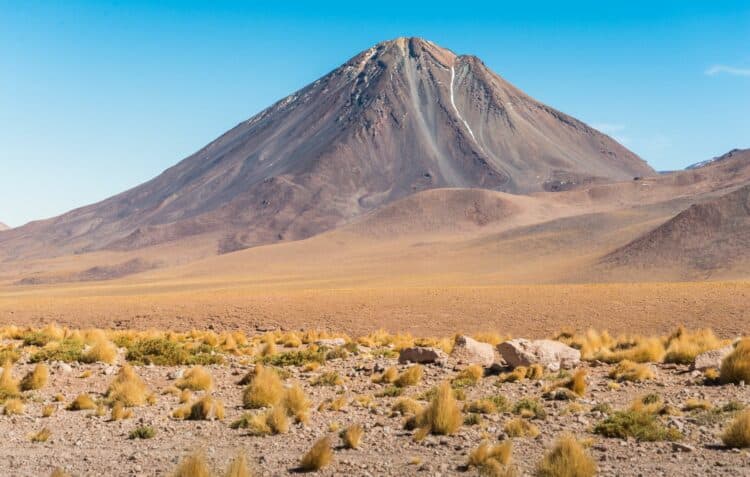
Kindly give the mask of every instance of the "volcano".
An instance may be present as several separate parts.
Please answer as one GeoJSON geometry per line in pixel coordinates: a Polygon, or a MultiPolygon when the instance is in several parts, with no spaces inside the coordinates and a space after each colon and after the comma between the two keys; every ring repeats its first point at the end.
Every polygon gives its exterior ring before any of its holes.
{"type": "Polygon", "coordinates": [[[345,64],[232,129],[154,179],[121,194],[52,219],[32,223],[2,234],[0,251],[8,259],[90,252],[98,250],[131,250],[197,236],[208,237],[219,253],[280,241],[303,239],[344,224],[356,217],[420,191],[438,188],[478,188],[517,194],[573,189],[588,184],[654,175],[653,171],[643,160],[611,138],[573,118],[531,98],[487,68],[481,60],[473,56],[461,56],[420,38],[400,38],[378,44],[348,60],[345,64]]]}

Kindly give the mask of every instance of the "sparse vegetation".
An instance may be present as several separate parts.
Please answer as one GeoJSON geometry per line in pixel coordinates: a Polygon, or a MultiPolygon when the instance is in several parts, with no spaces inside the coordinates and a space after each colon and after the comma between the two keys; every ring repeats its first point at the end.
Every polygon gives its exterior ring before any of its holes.
{"type": "Polygon", "coordinates": [[[538,427],[527,420],[522,418],[515,418],[505,423],[504,430],[509,437],[528,437],[532,438],[537,436],[541,433],[538,427]]]}
{"type": "Polygon", "coordinates": [[[424,429],[426,430],[422,432],[427,432],[435,434],[450,435],[457,431],[463,420],[451,387],[448,383],[443,383],[438,387],[434,397],[428,406],[421,412],[417,418],[417,427],[424,429]]]}
{"type": "Polygon", "coordinates": [[[203,366],[195,366],[184,373],[183,377],[176,382],[175,386],[178,388],[183,390],[188,389],[194,391],[211,391],[213,388],[213,379],[210,373],[203,366]]]}
{"type": "Polygon", "coordinates": [[[723,360],[720,371],[720,381],[723,383],[739,383],[743,381],[750,384],[750,338],[745,338],[737,343],[734,350],[723,360]]]}
{"type": "Polygon", "coordinates": [[[302,458],[300,464],[300,468],[305,471],[317,471],[331,463],[333,455],[330,438],[326,436],[316,441],[312,447],[302,458]]]}
{"type": "Polygon", "coordinates": [[[107,392],[107,396],[113,404],[118,402],[127,407],[142,406],[147,402],[149,394],[147,386],[137,374],[132,366],[124,364],[109,387],[107,392]]]}
{"type": "Polygon", "coordinates": [[[512,452],[512,441],[507,440],[498,444],[493,445],[485,441],[481,443],[478,447],[470,452],[467,464],[469,468],[473,467],[479,469],[480,475],[497,476],[507,476],[512,475],[510,467],[512,452]]]}
{"type": "Polygon", "coordinates": [[[594,432],[609,438],[617,438],[624,439],[631,437],[639,441],[650,441],[677,440],[681,438],[681,434],[675,429],[665,427],[658,419],[656,415],[642,410],[631,410],[617,411],[595,426],[594,432]]]}
{"type": "Polygon", "coordinates": [[[154,437],[156,433],[153,427],[149,426],[139,426],[133,430],[129,433],[128,438],[132,440],[139,439],[150,439],[154,437]]]}
{"type": "Polygon", "coordinates": [[[360,441],[364,433],[364,428],[359,424],[353,424],[347,428],[341,433],[341,437],[345,447],[349,449],[355,449],[359,448],[360,441]]]}
{"type": "Polygon", "coordinates": [[[283,385],[277,373],[272,369],[257,365],[255,372],[255,377],[245,390],[243,394],[243,403],[244,407],[249,409],[273,406],[279,403],[284,395],[284,390],[283,385]]]}
{"type": "Polygon", "coordinates": [[[538,465],[536,471],[536,475],[540,477],[593,477],[596,473],[596,466],[593,460],[584,448],[572,434],[564,434],[557,441],[552,449],[545,455],[543,459],[538,465]]]}
{"type": "Polygon", "coordinates": [[[49,376],[49,369],[47,365],[43,363],[38,363],[33,369],[33,370],[26,374],[20,383],[20,389],[23,391],[37,390],[43,388],[47,383],[49,376]]]}
{"type": "Polygon", "coordinates": [[[65,408],[71,411],[92,410],[97,408],[96,402],[87,394],[80,394],[65,408]]]}
{"type": "Polygon", "coordinates": [[[750,411],[746,410],[738,414],[726,429],[722,435],[722,440],[727,447],[736,448],[746,448],[750,447],[750,411]]]}
{"type": "Polygon", "coordinates": [[[182,459],[175,470],[173,472],[171,477],[211,477],[211,471],[206,461],[205,456],[202,451],[196,451],[182,459]]]}
{"type": "Polygon", "coordinates": [[[46,442],[50,437],[51,437],[52,433],[49,429],[45,427],[36,433],[31,436],[31,442],[36,443],[46,442]]]}
{"type": "Polygon", "coordinates": [[[656,378],[652,368],[648,364],[636,363],[627,359],[620,362],[613,368],[609,374],[609,377],[618,381],[628,381],[639,382],[656,378]]]}

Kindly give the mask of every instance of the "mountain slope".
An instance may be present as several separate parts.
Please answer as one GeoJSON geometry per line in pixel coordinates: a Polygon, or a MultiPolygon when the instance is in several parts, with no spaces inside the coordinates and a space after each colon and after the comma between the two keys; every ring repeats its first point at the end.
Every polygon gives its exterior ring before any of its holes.
{"type": "Polygon", "coordinates": [[[0,231],[8,230],[10,227],[5,224],[1,222],[0,223],[0,231]]]}
{"type": "Polygon", "coordinates": [[[236,127],[149,182],[104,201],[46,221],[33,223],[0,237],[0,254],[8,259],[88,252],[101,249],[129,250],[203,234],[215,236],[216,251],[224,252],[275,241],[305,238],[340,225],[361,214],[421,190],[446,187],[475,187],[522,194],[544,190],[562,190],[597,181],[622,180],[654,174],[645,162],[607,136],[566,115],[537,102],[489,70],[474,56],[459,56],[422,39],[399,39],[379,44],[358,55],[339,68],[236,127]]]}
{"type": "Polygon", "coordinates": [[[648,269],[660,268],[665,270],[678,269],[694,274],[709,274],[716,270],[746,266],[750,260],[750,183],[720,197],[693,205],[658,227],[606,256],[603,262],[611,264],[648,269]]]}

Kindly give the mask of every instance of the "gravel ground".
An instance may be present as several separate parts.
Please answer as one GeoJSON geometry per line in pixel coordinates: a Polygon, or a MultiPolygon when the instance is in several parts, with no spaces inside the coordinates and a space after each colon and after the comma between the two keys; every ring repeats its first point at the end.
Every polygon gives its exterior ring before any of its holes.
{"type": "MultiPolygon", "coordinates": [[[[509,412],[484,416],[482,424],[462,427],[454,436],[432,436],[415,443],[412,432],[403,430],[403,417],[391,417],[390,407],[397,398],[375,397],[371,408],[350,404],[340,411],[317,411],[317,406],[326,399],[346,396],[350,402],[358,395],[375,395],[386,386],[371,382],[374,371],[398,364],[396,359],[363,354],[330,361],[314,372],[305,372],[290,366],[286,383],[300,382],[313,404],[308,425],[293,424],[287,434],[263,437],[251,436],[246,431],[230,429],[230,423],[242,416],[242,386],[235,384],[251,367],[232,357],[225,365],[208,366],[215,383],[214,395],[226,404],[226,418],[221,421],[182,421],[171,418],[171,412],[179,406],[178,398],[161,392],[174,383],[175,367],[139,366],[135,370],[158,396],[156,404],[134,409],[134,418],[111,423],[109,413],[98,418],[93,411],[68,411],[63,408],[82,391],[101,398],[118,367],[99,364],[67,366],[52,362],[50,380],[43,389],[26,394],[26,410],[19,416],[0,415],[0,435],[5,436],[1,445],[0,476],[47,476],[58,466],[75,476],[167,476],[182,456],[200,447],[219,474],[239,451],[246,453],[257,475],[283,475],[295,472],[301,455],[320,437],[330,433],[336,446],[332,465],[320,471],[319,475],[475,475],[477,471],[465,469],[468,453],[486,438],[495,441],[504,438],[504,423],[516,417],[509,412]],[[330,430],[332,422],[344,427],[359,422],[366,430],[359,450],[340,449],[338,433],[330,430]],[[347,380],[341,386],[311,386],[310,379],[325,371],[336,371],[347,380]],[[129,440],[128,433],[140,425],[151,425],[157,433],[149,440],[129,440]],[[31,443],[30,435],[46,427],[53,433],[47,442],[31,443]],[[42,406],[52,403],[59,408],[51,417],[41,418],[42,406]],[[85,369],[93,372],[89,378],[79,377],[85,369]],[[54,395],[63,394],[64,400],[55,404],[54,395]]],[[[578,402],[584,410],[578,413],[567,412],[570,401],[542,401],[548,417],[534,421],[542,433],[536,438],[513,438],[513,461],[522,475],[532,475],[536,464],[558,435],[567,430],[591,442],[589,449],[601,475],[621,476],[724,475],[750,475],[750,454],[722,447],[720,435],[732,414],[695,411],[662,418],[666,424],[682,431],[685,437],[678,443],[608,439],[592,433],[593,426],[605,417],[591,407],[606,402],[616,409],[627,407],[634,399],[649,393],[657,393],[668,403],[681,408],[688,398],[703,398],[719,406],[731,400],[750,403],[750,392],[746,386],[707,386],[685,366],[657,365],[657,379],[643,383],[623,383],[618,390],[609,388],[607,375],[611,365],[581,364],[587,371],[587,392],[578,402]]],[[[540,397],[550,379],[499,384],[496,376],[487,376],[474,386],[466,388],[467,401],[500,394],[512,402],[524,397],[540,397]]],[[[446,366],[426,365],[421,383],[406,389],[404,396],[417,396],[456,374],[460,367],[450,360],[446,366]]],[[[34,366],[22,360],[14,366],[14,375],[19,378],[34,366]]]]}

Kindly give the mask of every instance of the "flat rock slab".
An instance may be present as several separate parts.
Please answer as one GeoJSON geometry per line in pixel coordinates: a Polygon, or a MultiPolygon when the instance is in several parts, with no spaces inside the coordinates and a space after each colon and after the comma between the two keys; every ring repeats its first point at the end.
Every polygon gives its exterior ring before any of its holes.
{"type": "Polygon", "coordinates": [[[491,344],[480,342],[468,336],[461,335],[456,337],[454,347],[451,353],[451,357],[455,359],[461,364],[478,364],[484,367],[490,367],[496,361],[495,356],[495,350],[491,344]]]}
{"type": "Polygon", "coordinates": [[[408,348],[405,348],[400,351],[399,358],[399,364],[410,363],[419,363],[423,364],[436,363],[443,363],[447,361],[447,354],[440,349],[428,347],[412,347],[408,348]]]}
{"type": "Polygon", "coordinates": [[[730,344],[722,348],[707,351],[696,356],[691,367],[694,370],[704,371],[711,368],[720,369],[724,358],[730,354],[734,350],[734,346],[730,344]]]}

